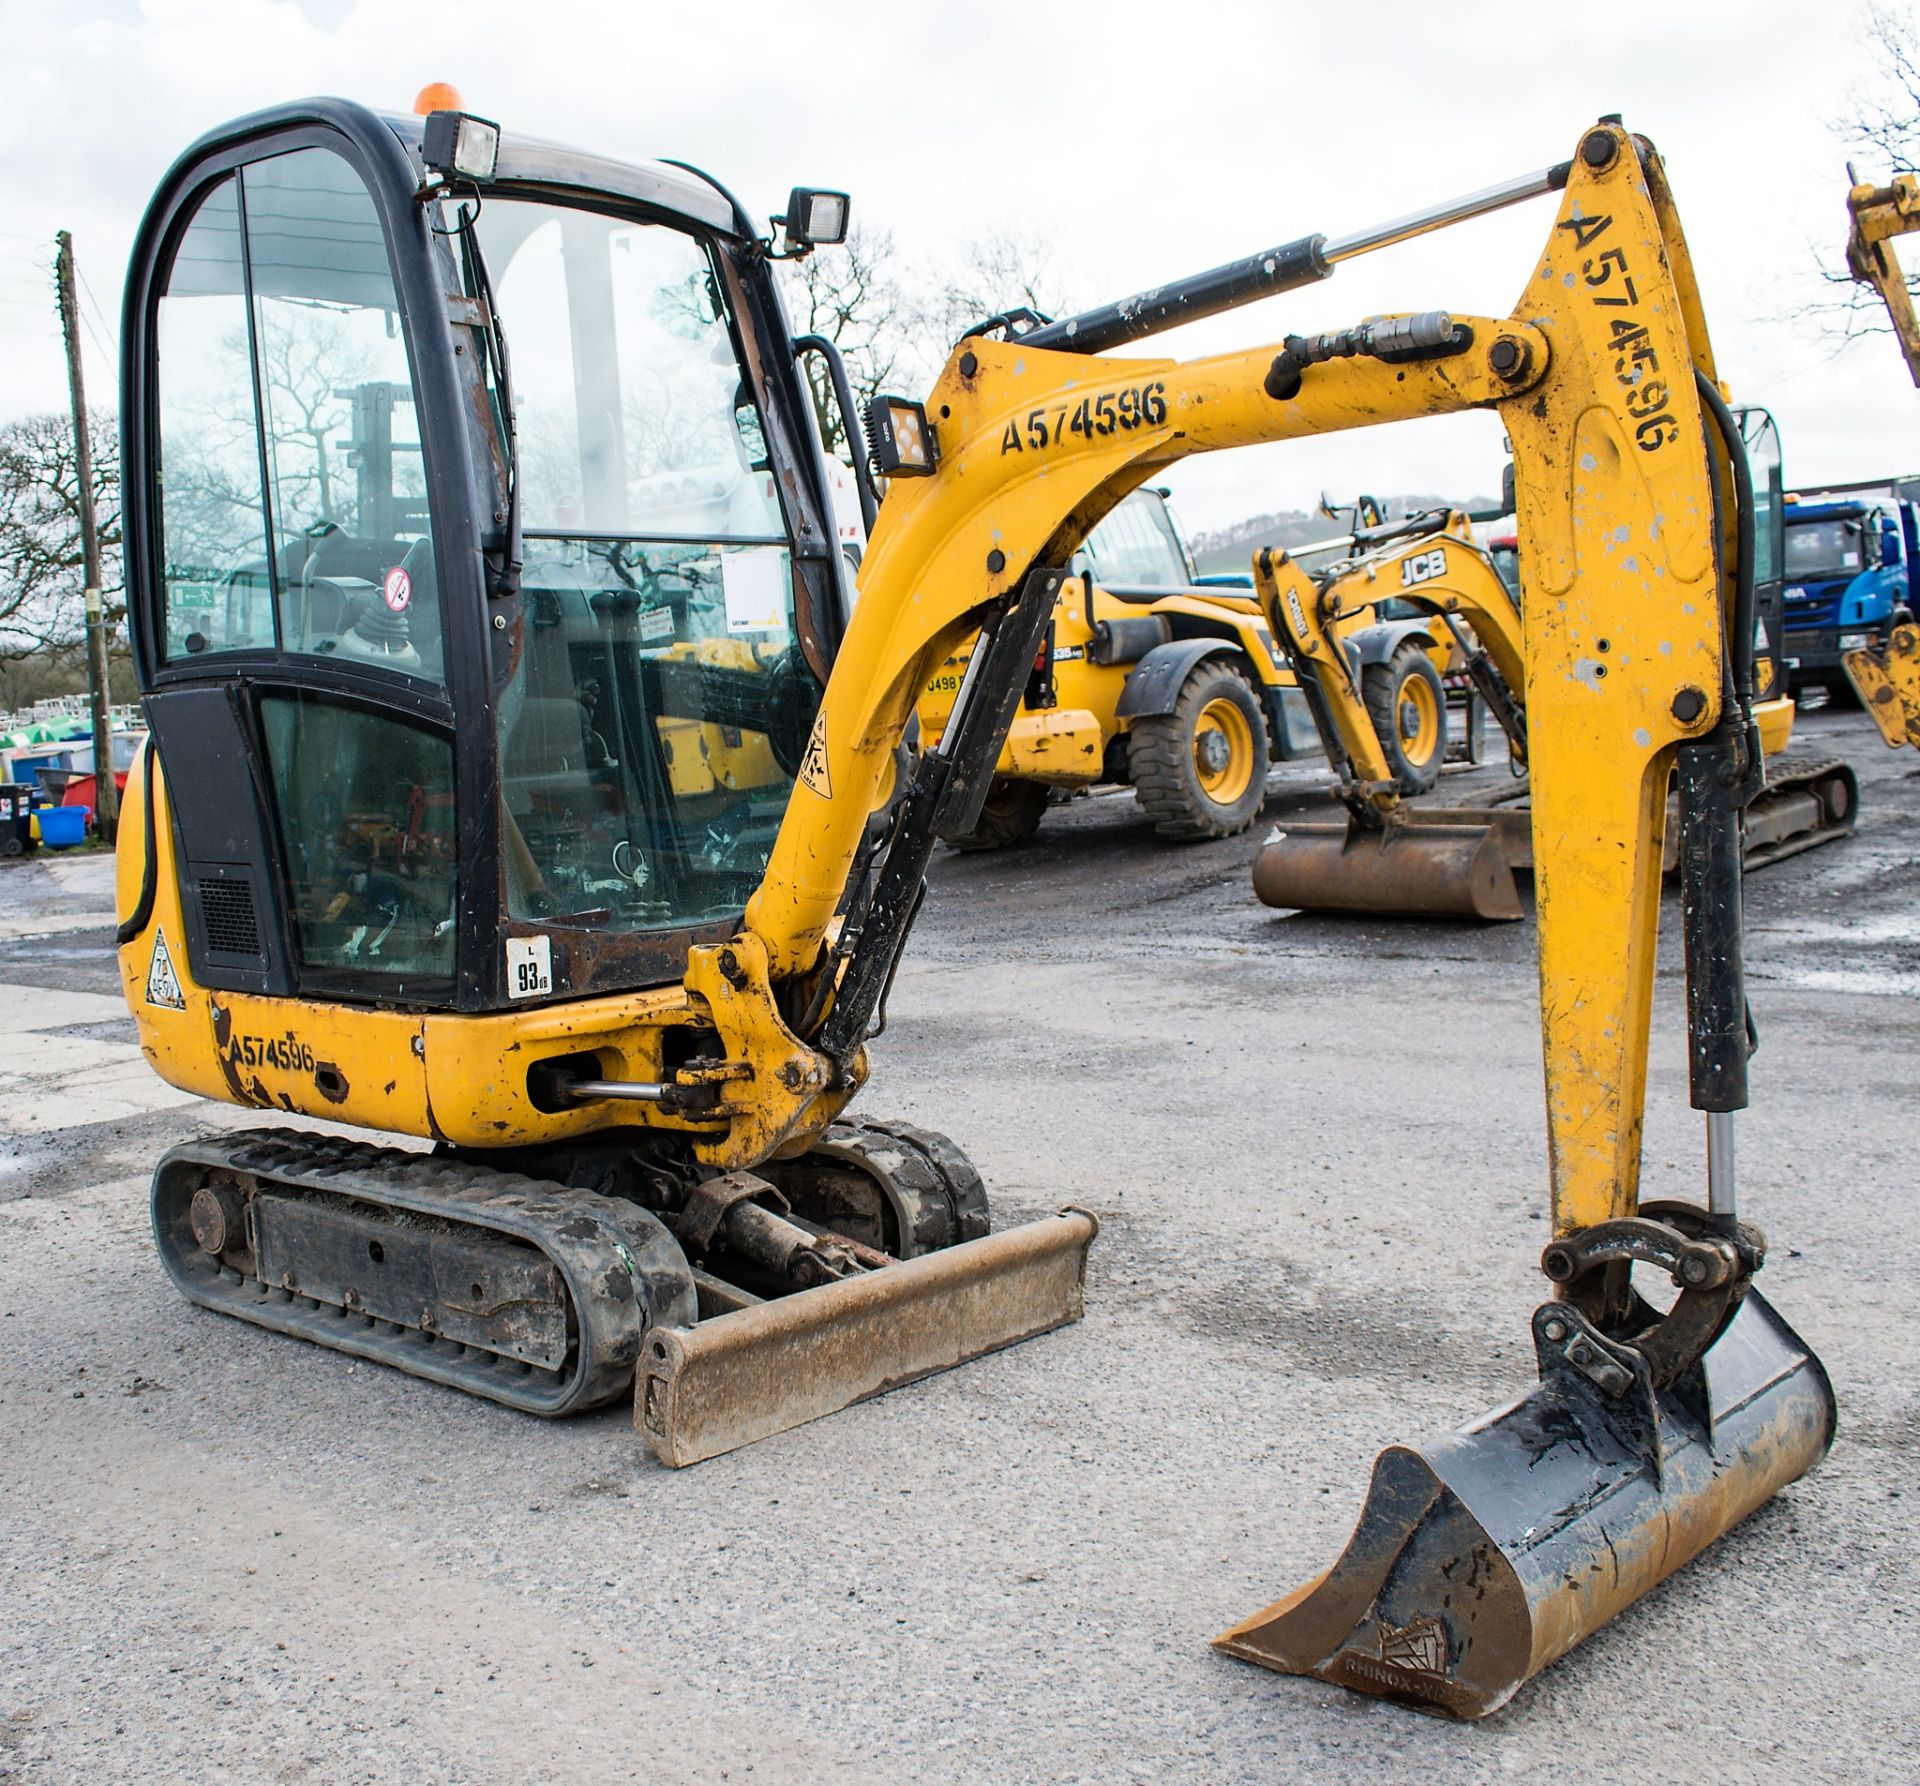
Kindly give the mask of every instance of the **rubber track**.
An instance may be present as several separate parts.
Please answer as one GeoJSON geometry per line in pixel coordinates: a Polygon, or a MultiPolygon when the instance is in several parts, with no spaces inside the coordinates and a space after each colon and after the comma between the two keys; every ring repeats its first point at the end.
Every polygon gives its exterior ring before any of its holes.
{"type": "Polygon", "coordinates": [[[643,1334],[650,1325],[693,1325],[698,1311],[691,1274],[679,1245],[656,1217],[634,1204],[475,1164],[298,1131],[244,1131],[183,1144],[162,1157],[154,1175],[153,1206],[156,1245],[179,1290],[196,1304],[532,1413],[553,1417],[600,1405],[629,1392],[643,1334]],[[372,1213],[447,1223],[531,1245],[557,1268],[569,1298],[572,1341],[566,1362],[555,1371],[262,1283],[208,1257],[194,1242],[185,1218],[194,1190],[211,1176],[230,1174],[315,1202],[346,1199],[372,1213]]]}

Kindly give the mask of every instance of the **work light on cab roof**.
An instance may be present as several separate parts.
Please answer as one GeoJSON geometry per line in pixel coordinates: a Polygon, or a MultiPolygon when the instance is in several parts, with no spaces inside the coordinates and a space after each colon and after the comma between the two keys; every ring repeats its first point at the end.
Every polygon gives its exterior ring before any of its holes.
{"type": "Polygon", "coordinates": [[[787,256],[801,258],[819,246],[836,245],[845,241],[849,227],[850,197],[845,191],[796,187],[791,190],[784,214],[772,219],[784,231],[787,256]]]}

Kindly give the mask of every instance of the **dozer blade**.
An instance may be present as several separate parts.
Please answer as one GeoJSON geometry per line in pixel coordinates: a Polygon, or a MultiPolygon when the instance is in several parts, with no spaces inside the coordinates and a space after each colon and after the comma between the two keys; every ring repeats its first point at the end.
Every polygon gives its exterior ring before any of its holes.
{"type": "Polygon", "coordinates": [[[1492,920],[1514,920],[1523,915],[1515,878],[1516,859],[1509,838],[1511,815],[1474,812],[1470,823],[1451,811],[1435,824],[1422,819],[1376,833],[1339,823],[1294,824],[1276,829],[1254,861],[1253,884],[1258,897],[1270,906],[1311,911],[1346,911],[1396,915],[1469,916],[1492,920]]]}
{"type": "Polygon", "coordinates": [[[1085,1259],[1099,1224],[1087,1211],[1070,1207],[1059,1215],[704,1320],[694,1327],[660,1326],[647,1332],[636,1384],[635,1423],[662,1462],[677,1468],[722,1454],[889,1390],[1082,1318],[1085,1259]]]}
{"type": "Polygon", "coordinates": [[[1561,1303],[1547,1303],[1532,1318],[1541,1383],[1514,1405],[1425,1450],[1391,1447],[1377,1460],[1366,1505],[1344,1553],[1328,1573],[1214,1640],[1219,1649],[1277,1671],[1307,1675],[1458,1719],[1480,1718],[1819,1461],[1832,1439],[1836,1408],[1825,1370],[1762,1296],[1750,1290],[1715,1345],[1670,1391],[1654,1391],[1642,1360],[1622,1347],[1597,1354],[1561,1303]],[[1605,1392],[1585,1371],[1609,1378],[1618,1395],[1605,1392]]]}

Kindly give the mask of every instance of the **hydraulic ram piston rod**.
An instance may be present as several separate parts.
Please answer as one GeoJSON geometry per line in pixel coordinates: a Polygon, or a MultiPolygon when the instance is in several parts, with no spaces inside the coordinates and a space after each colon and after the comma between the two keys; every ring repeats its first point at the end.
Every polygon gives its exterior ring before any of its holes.
{"type": "Polygon", "coordinates": [[[1018,337],[1025,344],[1058,351],[1094,354],[1267,296],[1298,289],[1330,277],[1336,264],[1565,187],[1571,164],[1561,163],[1336,239],[1318,233],[1038,328],[1018,337]]]}

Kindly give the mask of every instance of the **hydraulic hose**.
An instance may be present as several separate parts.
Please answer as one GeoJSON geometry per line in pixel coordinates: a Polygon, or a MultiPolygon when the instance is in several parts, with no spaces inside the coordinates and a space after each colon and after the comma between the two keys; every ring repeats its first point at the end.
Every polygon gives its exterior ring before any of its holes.
{"type": "Polygon", "coordinates": [[[1750,706],[1756,692],[1754,648],[1757,597],[1754,570],[1757,541],[1751,469],[1736,420],[1717,387],[1696,367],[1694,375],[1698,392],[1725,446],[1734,486],[1736,543],[1735,605],[1728,649],[1733,671],[1733,688],[1743,709],[1750,706]]]}

